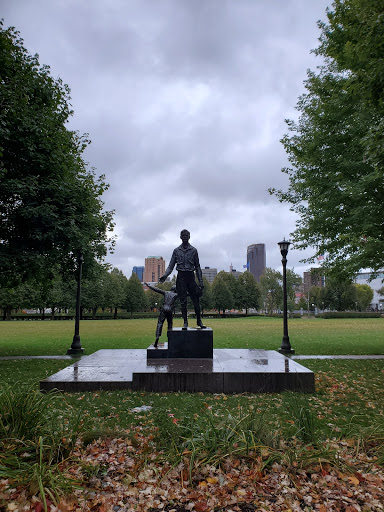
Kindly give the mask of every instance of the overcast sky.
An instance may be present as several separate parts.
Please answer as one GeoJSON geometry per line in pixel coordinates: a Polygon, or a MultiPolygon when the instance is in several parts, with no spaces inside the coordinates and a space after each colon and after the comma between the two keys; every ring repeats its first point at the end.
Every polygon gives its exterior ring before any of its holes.
{"type": "MultiPolygon", "coordinates": [[[[162,255],[168,264],[172,251],[180,243],[179,232],[186,227],[191,233],[191,242],[199,251],[201,265],[228,271],[231,263],[236,270],[244,270],[247,246],[254,243],[266,243],[267,266],[280,270],[281,258],[277,243],[293,231],[296,216],[267,192],[268,187],[287,187],[287,179],[280,169],[288,163],[280,141],[286,130],[285,119],[298,117],[294,106],[303,91],[307,68],[315,69],[322,62],[309,52],[318,45],[319,30],[316,21],[326,19],[325,12],[330,0],[0,0],[4,27],[15,26],[19,31],[29,52],[40,54],[40,64],[49,64],[54,78],[59,77],[70,86],[74,113],[70,128],[89,133],[92,142],[84,157],[111,186],[104,197],[106,209],[115,209],[117,242],[115,253],[106,259],[130,277],[133,265],[142,265],[148,255],[162,255]]],[[[310,254],[292,250],[288,253],[288,266],[300,274],[309,267],[299,261],[310,254]]]]}

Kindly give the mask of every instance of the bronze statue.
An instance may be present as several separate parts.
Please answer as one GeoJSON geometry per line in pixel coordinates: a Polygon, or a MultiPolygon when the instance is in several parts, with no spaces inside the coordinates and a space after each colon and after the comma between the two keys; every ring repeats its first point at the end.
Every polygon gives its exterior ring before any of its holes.
{"type": "Polygon", "coordinates": [[[152,286],[145,282],[144,284],[149,288],[154,291],[160,293],[164,296],[164,303],[160,310],[156,331],[156,339],[154,345],[155,348],[157,348],[159,337],[161,336],[163,325],[166,318],[167,320],[168,330],[172,329],[173,325],[173,321],[174,305],[178,295],[175,291],[176,287],[172,287],[171,291],[163,290],[159,288],[152,286]]]}
{"type": "Polygon", "coordinates": [[[182,316],[184,321],[183,330],[188,329],[187,308],[187,294],[189,294],[193,303],[197,321],[197,325],[202,329],[206,328],[201,319],[200,298],[203,292],[204,287],[197,249],[189,244],[190,234],[188,230],[185,229],[181,231],[180,236],[182,243],[180,246],[174,249],[170,262],[164,274],[159,280],[162,284],[173,270],[175,266],[178,273],[176,283],[176,289],[181,305],[182,316]],[[199,283],[199,287],[195,280],[195,272],[199,283]]]}

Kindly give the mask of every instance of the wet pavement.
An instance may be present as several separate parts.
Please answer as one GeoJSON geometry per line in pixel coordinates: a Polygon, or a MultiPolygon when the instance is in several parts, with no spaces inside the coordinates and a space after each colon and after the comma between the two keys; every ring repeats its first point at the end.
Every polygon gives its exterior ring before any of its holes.
{"type": "MultiPolygon", "coordinates": [[[[384,359],[384,355],[293,355],[289,358],[294,360],[317,359],[360,359],[364,360],[373,359],[384,359]]],[[[3,360],[16,360],[21,359],[29,360],[38,359],[69,360],[78,359],[74,356],[64,355],[42,355],[40,356],[8,356],[0,357],[0,361],[3,360]]],[[[86,356],[80,356],[83,357],[88,357],[86,356]]]]}
{"type": "Polygon", "coordinates": [[[115,349],[113,350],[100,350],[88,356],[83,356],[73,364],[40,382],[40,389],[45,390],[58,389],[64,391],[86,391],[127,389],[160,392],[175,391],[219,393],[268,392],[278,392],[286,390],[296,390],[308,392],[314,391],[314,375],[311,370],[275,351],[254,349],[213,349],[213,358],[197,359],[186,358],[156,359],[147,358],[147,350],[139,349],[115,349]]]}

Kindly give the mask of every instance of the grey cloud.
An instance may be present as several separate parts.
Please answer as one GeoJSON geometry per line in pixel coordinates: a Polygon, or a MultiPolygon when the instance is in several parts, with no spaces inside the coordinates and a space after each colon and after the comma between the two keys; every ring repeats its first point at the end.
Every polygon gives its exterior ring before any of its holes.
{"type": "MultiPolygon", "coordinates": [[[[267,265],[280,267],[280,256],[276,247],[278,240],[293,230],[295,219],[286,206],[280,204],[266,192],[269,187],[285,186],[287,177],[279,171],[287,162],[279,140],[285,132],[284,118],[295,117],[294,105],[302,91],[307,68],[317,65],[309,50],[315,46],[319,32],[315,24],[318,18],[324,19],[328,0],[283,0],[272,2],[260,0],[121,0],[82,2],[67,0],[63,2],[18,0],[4,4],[5,25],[14,25],[19,29],[29,51],[39,53],[41,62],[51,66],[53,76],[59,76],[71,86],[74,115],[69,127],[91,134],[92,143],[85,153],[85,159],[101,173],[105,173],[110,186],[104,198],[106,209],[116,209],[118,241],[115,253],[108,259],[129,275],[133,265],[143,264],[145,256],[157,254],[169,259],[172,249],[178,244],[180,228],[191,229],[192,241],[199,249],[202,264],[228,270],[231,263],[241,271],[247,245],[256,242],[267,243],[267,265]]],[[[300,269],[299,259],[304,255],[291,251],[289,263],[300,269]]]]}

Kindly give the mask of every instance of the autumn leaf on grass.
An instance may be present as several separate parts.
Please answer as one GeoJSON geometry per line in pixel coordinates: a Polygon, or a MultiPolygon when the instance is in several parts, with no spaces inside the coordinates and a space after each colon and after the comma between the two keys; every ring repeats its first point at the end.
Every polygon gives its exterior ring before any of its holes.
{"type": "Polygon", "coordinates": [[[348,478],[349,482],[355,485],[359,485],[360,481],[356,476],[349,476],[348,478]]]}

